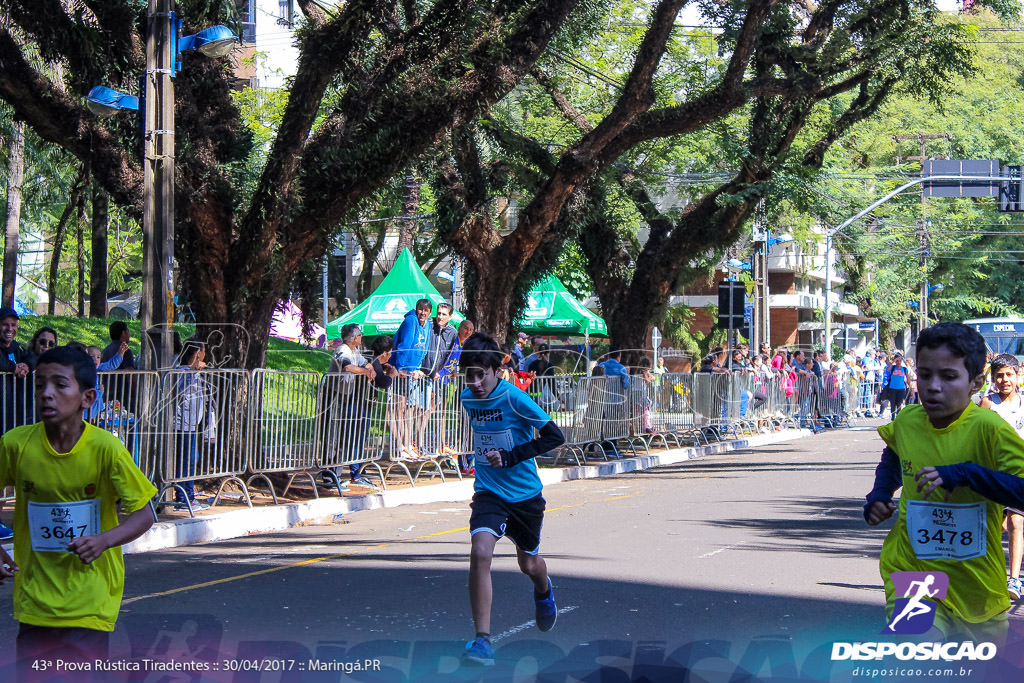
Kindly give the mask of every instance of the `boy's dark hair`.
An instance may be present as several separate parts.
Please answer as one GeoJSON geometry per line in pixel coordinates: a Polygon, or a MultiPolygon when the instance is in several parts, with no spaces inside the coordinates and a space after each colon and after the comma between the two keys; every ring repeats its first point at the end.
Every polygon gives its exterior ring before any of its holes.
{"type": "Polygon", "coordinates": [[[77,383],[82,392],[96,387],[96,370],[94,360],[83,350],[68,346],[60,346],[48,350],[39,357],[36,367],[46,364],[56,364],[72,369],[77,383]]]}
{"type": "Polygon", "coordinates": [[[592,376],[605,376],[605,370],[603,366],[599,365],[595,365],[595,366],[592,370],[592,376]]]}
{"type": "Polygon", "coordinates": [[[374,339],[370,346],[371,353],[375,357],[393,349],[394,345],[392,336],[382,335],[374,339]]]}
{"type": "Polygon", "coordinates": [[[1007,367],[1013,368],[1015,372],[1019,370],[1019,362],[1016,357],[1010,354],[999,354],[992,359],[990,363],[990,373],[993,378],[997,371],[1007,367]]]}
{"type": "Polygon", "coordinates": [[[504,355],[496,341],[488,335],[482,332],[476,332],[466,340],[459,361],[459,369],[464,372],[468,367],[479,367],[497,370],[501,367],[501,362],[504,355]]]}
{"type": "Polygon", "coordinates": [[[180,365],[189,365],[199,351],[205,349],[205,343],[200,339],[196,337],[192,337],[185,341],[182,346],[180,353],[180,365]]]}
{"type": "Polygon", "coordinates": [[[127,324],[123,321],[114,321],[109,327],[109,336],[112,341],[119,341],[124,331],[128,329],[127,324]]]}
{"type": "Polygon", "coordinates": [[[984,339],[977,330],[961,323],[953,322],[944,322],[928,328],[920,332],[916,345],[915,357],[919,356],[921,348],[937,349],[942,346],[947,347],[954,355],[963,359],[964,365],[972,379],[983,372],[987,351],[984,339]]]}
{"type": "Polygon", "coordinates": [[[436,313],[439,313],[443,308],[450,314],[452,313],[453,309],[452,305],[446,302],[442,302],[437,305],[436,313]]]}
{"type": "Polygon", "coordinates": [[[416,301],[415,308],[416,310],[420,310],[425,309],[432,310],[433,306],[432,302],[428,299],[422,298],[416,301]]]}

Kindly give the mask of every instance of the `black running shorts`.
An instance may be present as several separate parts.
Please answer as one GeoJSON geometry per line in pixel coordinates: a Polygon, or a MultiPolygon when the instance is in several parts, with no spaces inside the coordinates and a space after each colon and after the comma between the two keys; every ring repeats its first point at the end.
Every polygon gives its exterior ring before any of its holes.
{"type": "Polygon", "coordinates": [[[511,503],[490,492],[476,491],[471,504],[470,530],[471,534],[486,531],[498,538],[506,536],[520,549],[528,554],[535,555],[539,550],[540,537],[545,507],[545,501],[542,495],[520,502],[511,503]]]}

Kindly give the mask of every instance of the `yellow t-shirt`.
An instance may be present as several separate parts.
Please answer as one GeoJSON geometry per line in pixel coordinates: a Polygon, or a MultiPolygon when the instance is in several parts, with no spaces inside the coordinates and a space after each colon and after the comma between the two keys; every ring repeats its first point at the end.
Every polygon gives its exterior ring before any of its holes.
{"type": "MultiPolygon", "coordinates": [[[[944,557],[920,558],[917,553],[928,554],[936,545],[935,536],[939,536],[941,549],[955,548],[961,552],[966,546],[948,537],[950,532],[936,533],[942,527],[933,527],[931,547],[921,540],[922,530],[913,519],[908,519],[908,502],[925,500],[918,491],[914,475],[921,467],[971,463],[1018,476],[1024,476],[1024,442],[1007,422],[993,411],[982,409],[971,403],[959,417],[944,429],[933,428],[921,404],[913,404],[902,410],[893,422],[879,427],[878,432],[900,458],[903,480],[903,488],[899,505],[899,518],[885,540],[880,559],[880,567],[890,611],[896,597],[890,575],[894,571],[943,571],[950,577],[947,598],[940,603],[962,620],[974,623],[985,621],[1007,610],[1009,602],[1005,586],[1005,560],[1001,542],[1001,525],[1003,506],[990,501],[966,486],[955,488],[949,502],[960,511],[981,510],[976,520],[984,526],[985,554],[967,559],[944,557]],[[916,527],[915,542],[908,536],[908,523],[916,527]]],[[[934,503],[944,503],[945,489],[941,488],[926,499],[934,503]]],[[[969,525],[962,525],[959,532],[969,531],[969,525]]],[[[940,515],[948,514],[948,510],[941,510],[940,515]]]]}
{"type": "Polygon", "coordinates": [[[0,487],[13,485],[16,490],[14,525],[14,559],[20,569],[16,574],[13,595],[15,621],[41,626],[86,628],[113,632],[123,593],[124,563],[120,546],[108,549],[90,565],[84,565],[76,554],[57,549],[79,535],[104,532],[118,525],[116,503],[119,499],[128,514],[144,507],[157,491],[140,470],[122,444],[112,434],[88,424],[70,453],[57,453],[47,439],[42,422],[9,430],[0,439],[0,487]]]}

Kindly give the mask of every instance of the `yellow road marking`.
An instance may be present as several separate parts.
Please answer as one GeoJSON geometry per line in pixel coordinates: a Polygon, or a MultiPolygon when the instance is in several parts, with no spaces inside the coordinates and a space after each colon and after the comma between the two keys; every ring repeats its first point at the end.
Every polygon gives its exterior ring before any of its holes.
{"type": "MultiPolygon", "coordinates": [[[[161,597],[249,578],[278,572],[331,560],[335,560],[360,554],[370,550],[384,548],[394,544],[407,543],[448,534],[469,531],[469,526],[461,527],[422,535],[409,539],[398,539],[394,541],[368,546],[361,549],[338,554],[307,559],[280,566],[258,570],[220,579],[213,580],[129,598],[122,601],[122,606],[134,603],[145,599],[161,597]]],[[[547,513],[580,507],[588,503],[584,502],[547,509],[547,513]]],[[[637,496],[642,492],[637,492],[624,495],[605,498],[601,502],[617,501],[637,496]]]]}

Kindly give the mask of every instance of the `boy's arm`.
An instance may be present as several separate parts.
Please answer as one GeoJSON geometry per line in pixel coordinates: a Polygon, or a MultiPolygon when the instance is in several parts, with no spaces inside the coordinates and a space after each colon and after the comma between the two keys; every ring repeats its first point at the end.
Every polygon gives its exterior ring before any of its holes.
{"type": "Polygon", "coordinates": [[[155,515],[151,506],[148,502],[145,506],[128,515],[120,524],[98,535],[80,537],[73,540],[68,546],[68,550],[77,554],[85,565],[100,557],[106,549],[123,545],[143,535],[153,524],[155,520],[155,515]]]}
{"type": "MultiPolygon", "coordinates": [[[[1018,508],[1024,507],[1024,479],[1009,473],[999,471],[974,463],[959,463],[959,464],[939,466],[932,468],[922,468],[925,471],[934,469],[939,478],[933,480],[936,485],[951,491],[958,486],[966,486],[981,495],[1001,505],[1018,508]]],[[[926,478],[927,472],[920,478],[926,478]]],[[[923,488],[924,481],[918,487],[923,488]]]]}
{"type": "Polygon", "coordinates": [[[893,494],[902,486],[902,477],[899,457],[893,449],[886,446],[882,453],[880,461],[876,468],[873,489],[867,494],[864,509],[864,515],[866,520],[874,502],[891,503],[893,494]]]}
{"type": "Polygon", "coordinates": [[[123,356],[119,353],[112,357],[108,361],[102,362],[96,367],[97,371],[114,371],[120,368],[120,366],[123,360],[123,356]]]}
{"type": "Polygon", "coordinates": [[[553,450],[565,442],[565,437],[553,420],[545,424],[539,431],[539,437],[523,444],[517,445],[509,451],[501,451],[502,467],[510,467],[553,450]]]}

